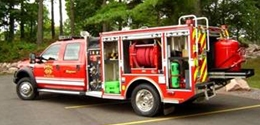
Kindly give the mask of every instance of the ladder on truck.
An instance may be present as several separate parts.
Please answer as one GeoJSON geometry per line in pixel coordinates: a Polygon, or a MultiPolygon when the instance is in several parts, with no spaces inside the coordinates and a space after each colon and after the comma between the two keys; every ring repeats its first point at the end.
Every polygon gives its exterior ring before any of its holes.
{"type": "Polygon", "coordinates": [[[195,46],[192,47],[194,54],[193,60],[194,64],[193,68],[194,72],[192,79],[195,81],[195,85],[197,88],[198,89],[203,90],[206,100],[215,96],[216,94],[215,82],[208,82],[208,76],[207,57],[207,52],[211,51],[210,50],[209,37],[209,22],[207,18],[205,17],[197,17],[194,15],[184,15],[179,18],[178,23],[180,25],[182,25],[183,20],[187,21],[184,23],[188,24],[186,23],[192,24],[194,28],[192,34],[191,33],[193,42],[195,42],[195,46]],[[203,23],[202,24],[198,24],[201,23],[203,23]],[[204,22],[204,25],[201,25],[203,24],[204,22]],[[189,21],[191,22],[186,22],[189,21]]]}

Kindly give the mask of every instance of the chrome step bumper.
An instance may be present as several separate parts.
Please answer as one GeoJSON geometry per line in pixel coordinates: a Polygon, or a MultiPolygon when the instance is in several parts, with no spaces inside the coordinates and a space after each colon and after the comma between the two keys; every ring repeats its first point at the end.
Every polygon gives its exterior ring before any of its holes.
{"type": "Polygon", "coordinates": [[[225,79],[240,78],[246,78],[254,75],[254,69],[241,69],[241,71],[220,71],[222,70],[216,71],[218,70],[213,71],[209,71],[209,78],[214,79],[225,79]]]}

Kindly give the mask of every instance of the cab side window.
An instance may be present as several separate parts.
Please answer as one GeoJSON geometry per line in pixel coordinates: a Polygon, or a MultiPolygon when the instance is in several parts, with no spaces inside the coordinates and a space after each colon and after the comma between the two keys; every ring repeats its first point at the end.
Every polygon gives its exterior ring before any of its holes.
{"type": "Polygon", "coordinates": [[[81,43],[70,43],[68,44],[67,45],[65,50],[64,59],[65,60],[78,60],[79,58],[80,44],[81,43]]]}
{"type": "Polygon", "coordinates": [[[58,58],[60,47],[62,45],[58,44],[54,44],[56,45],[53,45],[48,48],[47,47],[47,51],[46,49],[42,55],[43,58],[49,60],[58,60],[58,58]]]}

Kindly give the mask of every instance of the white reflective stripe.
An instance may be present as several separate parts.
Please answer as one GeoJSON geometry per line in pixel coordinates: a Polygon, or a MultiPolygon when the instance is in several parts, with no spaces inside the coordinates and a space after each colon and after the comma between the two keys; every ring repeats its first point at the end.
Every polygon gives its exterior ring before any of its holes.
{"type": "Polygon", "coordinates": [[[195,60],[191,59],[193,60],[189,60],[190,67],[191,66],[195,66],[195,60]]]}
{"type": "Polygon", "coordinates": [[[36,82],[39,83],[51,84],[58,85],[67,85],[78,86],[82,86],[86,85],[84,83],[84,79],[65,79],[49,78],[42,78],[36,77],[36,82]]]}
{"type": "Polygon", "coordinates": [[[190,34],[189,30],[179,30],[175,31],[170,31],[165,33],[167,37],[174,36],[188,36],[190,34]]]}
{"type": "Polygon", "coordinates": [[[103,39],[101,40],[106,41],[118,41],[119,37],[103,37],[103,39]]]}
{"type": "Polygon", "coordinates": [[[102,92],[100,91],[89,91],[85,93],[85,95],[94,97],[98,97],[101,98],[102,96],[102,92]]]}
{"type": "Polygon", "coordinates": [[[161,100],[163,101],[161,102],[174,104],[179,104],[180,103],[179,100],[175,99],[166,98],[161,100]]]}
{"type": "Polygon", "coordinates": [[[80,78],[63,78],[49,77],[35,77],[36,79],[47,80],[51,80],[62,81],[60,80],[67,81],[84,81],[84,79],[80,78]]]}
{"type": "Polygon", "coordinates": [[[165,84],[166,83],[165,78],[165,76],[159,76],[158,79],[159,84],[165,84]]]}
{"type": "Polygon", "coordinates": [[[36,65],[34,64],[29,64],[29,67],[34,67],[36,65]]]}
{"type": "Polygon", "coordinates": [[[123,61],[121,59],[119,62],[119,67],[122,67],[123,70],[123,61]]]}
{"type": "Polygon", "coordinates": [[[167,66],[167,59],[163,59],[163,61],[162,66],[165,67],[167,66]]]}
{"type": "MultiPolygon", "coordinates": [[[[115,95],[117,94],[104,94],[102,97],[106,99],[115,99],[124,100],[125,98],[126,97],[119,95],[121,94],[115,95]]],[[[121,103],[125,103],[127,102],[123,102],[121,103]]]]}
{"type": "Polygon", "coordinates": [[[44,83],[48,84],[63,85],[67,85],[80,86],[84,86],[84,82],[70,81],[63,81],[49,80],[36,80],[37,83],[44,83]]]}
{"type": "Polygon", "coordinates": [[[125,40],[138,39],[153,38],[160,38],[162,35],[162,33],[158,32],[154,32],[152,33],[141,33],[128,35],[124,35],[122,36],[122,40],[125,40]]]}

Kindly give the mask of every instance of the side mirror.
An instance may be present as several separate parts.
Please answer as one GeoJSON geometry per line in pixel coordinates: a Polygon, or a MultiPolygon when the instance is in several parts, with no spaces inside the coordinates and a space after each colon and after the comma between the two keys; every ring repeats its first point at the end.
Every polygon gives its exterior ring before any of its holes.
{"type": "Polygon", "coordinates": [[[34,53],[30,53],[29,56],[30,63],[33,64],[36,62],[36,55],[34,53]]]}

